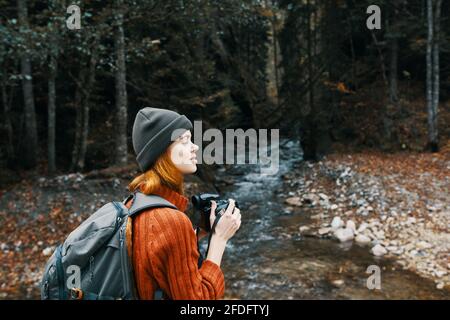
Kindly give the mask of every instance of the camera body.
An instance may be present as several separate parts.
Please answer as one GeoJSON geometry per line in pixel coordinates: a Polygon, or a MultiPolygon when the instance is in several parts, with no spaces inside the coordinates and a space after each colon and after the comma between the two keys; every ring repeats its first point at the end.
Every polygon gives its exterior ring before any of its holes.
{"type": "MultiPolygon", "coordinates": [[[[221,210],[226,210],[229,204],[229,200],[220,199],[218,194],[208,193],[204,193],[192,196],[191,200],[194,208],[200,212],[200,225],[205,231],[210,232],[211,230],[210,217],[212,201],[214,200],[217,205],[215,212],[216,216],[221,210]]],[[[235,207],[239,208],[238,204],[239,203],[235,202],[235,207]]]]}

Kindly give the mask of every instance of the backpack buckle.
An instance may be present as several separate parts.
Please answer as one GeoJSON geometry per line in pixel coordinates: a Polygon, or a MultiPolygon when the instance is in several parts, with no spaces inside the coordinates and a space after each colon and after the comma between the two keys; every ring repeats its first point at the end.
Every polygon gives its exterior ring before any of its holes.
{"type": "Polygon", "coordinates": [[[82,290],[79,288],[72,288],[71,287],[70,292],[71,299],[76,300],[82,300],[84,295],[82,290]]]}

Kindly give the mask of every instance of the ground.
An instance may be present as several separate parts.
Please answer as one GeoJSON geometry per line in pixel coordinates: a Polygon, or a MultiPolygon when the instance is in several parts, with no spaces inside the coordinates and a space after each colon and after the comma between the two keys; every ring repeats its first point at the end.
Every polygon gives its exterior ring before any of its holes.
{"type": "MultiPolygon", "coordinates": [[[[343,153],[330,155],[316,163],[304,162],[283,176],[284,184],[282,193],[286,211],[302,211],[311,213],[308,224],[299,225],[297,231],[304,236],[339,238],[347,237],[352,241],[368,240],[367,251],[372,250],[375,254],[390,257],[405,269],[409,269],[425,277],[433,279],[437,288],[448,290],[450,282],[450,149],[448,144],[438,153],[423,153],[405,152],[389,154],[379,152],[343,153]]],[[[0,258],[2,265],[0,272],[0,298],[39,299],[39,285],[44,265],[58,243],[92,212],[108,201],[122,199],[126,194],[125,186],[136,171],[130,170],[111,170],[107,172],[92,172],[88,174],[61,175],[54,178],[30,178],[12,186],[0,190],[0,222],[2,229],[0,236],[0,258]]],[[[190,193],[201,191],[210,191],[212,187],[199,180],[193,180],[186,183],[190,193]]]]}

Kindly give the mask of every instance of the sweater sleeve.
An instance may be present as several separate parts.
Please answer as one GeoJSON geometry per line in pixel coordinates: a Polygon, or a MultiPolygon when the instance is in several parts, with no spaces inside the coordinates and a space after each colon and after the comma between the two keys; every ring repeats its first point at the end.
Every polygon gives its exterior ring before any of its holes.
{"type": "Polygon", "coordinates": [[[162,243],[164,243],[158,253],[153,258],[151,264],[154,272],[160,275],[157,279],[160,287],[174,300],[206,300],[221,299],[224,294],[224,276],[222,271],[218,265],[209,260],[204,260],[201,268],[198,268],[198,263],[199,253],[197,247],[197,239],[191,222],[185,214],[176,210],[164,208],[159,210],[156,217],[159,222],[162,243]]]}

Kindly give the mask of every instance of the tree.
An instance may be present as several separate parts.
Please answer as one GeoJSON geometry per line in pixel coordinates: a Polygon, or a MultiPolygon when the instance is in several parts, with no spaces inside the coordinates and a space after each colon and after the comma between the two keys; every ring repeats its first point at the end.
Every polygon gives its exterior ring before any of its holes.
{"type": "Polygon", "coordinates": [[[127,161],[127,124],[128,120],[127,113],[127,101],[126,74],[125,41],[123,23],[123,0],[115,0],[115,24],[116,22],[114,38],[116,62],[115,78],[116,102],[116,152],[115,164],[119,166],[126,165],[127,161]]]}
{"type": "MultiPolygon", "coordinates": [[[[15,93],[14,91],[16,87],[16,81],[11,81],[10,73],[14,74],[17,65],[11,57],[15,57],[11,44],[12,40],[12,36],[7,28],[0,28],[0,37],[3,41],[0,42],[0,75],[1,97],[3,114],[2,119],[5,132],[6,144],[5,146],[6,150],[6,160],[9,165],[13,165],[15,161],[14,134],[11,117],[12,111],[12,103],[15,93]]],[[[0,25],[3,25],[3,21],[0,17],[0,25]]]]}
{"type": "Polygon", "coordinates": [[[426,95],[428,119],[428,147],[432,152],[436,152],[439,150],[438,143],[438,115],[439,93],[439,74],[440,70],[439,65],[439,49],[440,27],[440,20],[442,0],[427,0],[427,21],[428,25],[426,59],[426,95]]]}
{"type": "MultiPolygon", "coordinates": [[[[24,150],[21,154],[21,158],[25,167],[28,168],[33,168],[36,166],[38,157],[38,139],[36,117],[34,100],[31,62],[27,50],[24,49],[20,55],[20,60],[24,106],[25,128],[24,141],[23,146],[24,150]]],[[[17,7],[19,24],[22,32],[26,35],[29,31],[27,0],[17,0],[17,7]]]]}
{"type": "Polygon", "coordinates": [[[61,35],[63,31],[58,28],[58,23],[62,24],[63,23],[62,19],[52,15],[51,12],[60,10],[64,7],[58,0],[54,0],[49,2],[49,10],[50,14],[48,28],[48,57],[49,61],[48,68],[48,113],[47,136],[48,173],[51,175],[56,171],[55,138],[55,134],[56,126],[55,122],[56,104],[56,79],[58,72],[58,59],[60,48],[61,35]]]}
{"type": "Polygon", "coordinates": [[[393,17],[390,22],[391,24],[386,23],[389,27],[390,52],[389,82],[389,95],[391,104],[396,104],[398,101],[398,50],[399,50],[398,46],[399,36],[398,23],[396,23],[395,19],[398,19],[399,14],[397,9],[393,9],[394,13],[393,17]]]}
{"type": "Polygon", "coordinates": [[[81,67],[78,78],[74,79],[76,83],[75,106],[77,110],[76,120],[75,139],[72,155],[71,171],[78,170],[83,170],[85,166],[85,159],[87,148],[87,142],[89,131],[89,119],[91,96],[95,82],[96,70],[98,59],[100,34],[96,32],[93,32],[91,42],[89,46],[89,53],[87,63],[81,67]]]}
{"type": "Polygon", "coordinates": [[[278,34],[279,22],[277,18],[278,13],[278,9],[273,1],[265,0],[264,3],[265,8],[268,14],[268,22],[270,30],[268,34],[268,42],[266,75],[268,84],[267,85],[267,94],[269,101],[274,104],[277,108],[280,106],[280,99],[279,95],[280,85],[280,59],[278,34]]]}
{"type": "Polygon", "coordinates": [[[48,90],[48,154],[48,172],[50,175],[54,173],[56,169],[55,156],[55,122],[56,100],[56,89],[57,63],[57,53],[51,53],[50,56],[49,67],[48,90]]]}
{"type": "Polygon", "coordinates": [[[11,86],[11,90],[8,95],[7,88],[8,83],[7,76],[7,68],[3,65],[1,76],[2,76],[1,83],[1,88],[3,111],[3,115],[4,125],[6,133],[7,142],[6,143],[6,147],[7,159],[8,163],[13,163],[15,157],[15,153],[13,139],[13,128],[11,118],[11,110],[13,94],[14,86],[11,86]]]}

